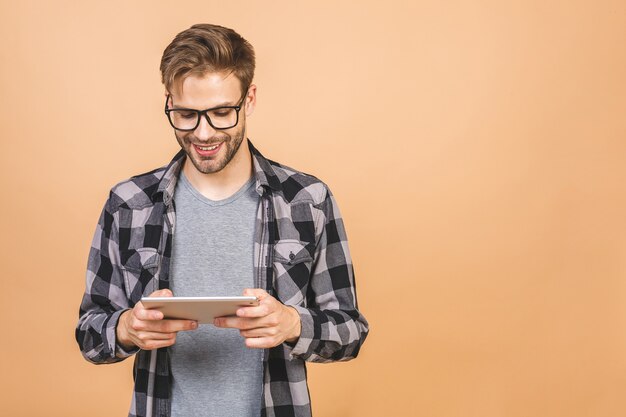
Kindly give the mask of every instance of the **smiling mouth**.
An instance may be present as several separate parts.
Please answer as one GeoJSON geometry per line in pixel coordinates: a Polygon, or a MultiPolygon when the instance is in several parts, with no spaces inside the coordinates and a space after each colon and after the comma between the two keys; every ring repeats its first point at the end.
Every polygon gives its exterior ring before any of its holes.
{"type": "Polygon", "coordinates": [[[195,145],[197,148],[203,151],[210,151],[218,148],[219,146],[219,144],[211,146],[206,146],[195,145]]]}
{"type": "Polygon", "coordinates": [[[206,145],[204,146],[196,144],[192,144],[197,154],[202,157],[208,157],[216,155],[219,151],[224,142],[221,142],[217,144],[206,145]]]}

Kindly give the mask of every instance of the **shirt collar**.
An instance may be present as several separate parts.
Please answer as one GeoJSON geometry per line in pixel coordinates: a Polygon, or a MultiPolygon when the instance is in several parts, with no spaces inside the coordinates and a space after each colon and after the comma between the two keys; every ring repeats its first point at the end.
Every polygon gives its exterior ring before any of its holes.
{"type": "MultiPolygon", "coordinates": [[[[251,141],[247,138],[247,143],[252,156],[253,170],[253,175],[255,176],[256,186],[255,188],[258,194],[262,195],[268,188],[275,191],[280,188],[280,181],[268,159],[265,158],[253,145],[251,141]]],[[[185,150],[181,149],[168,164],[155,192],[151,196],[153,201],[163,200],[166,205],[170,204],[173,198],[174,192],[180,171],[186,156],[185,150]]]]}

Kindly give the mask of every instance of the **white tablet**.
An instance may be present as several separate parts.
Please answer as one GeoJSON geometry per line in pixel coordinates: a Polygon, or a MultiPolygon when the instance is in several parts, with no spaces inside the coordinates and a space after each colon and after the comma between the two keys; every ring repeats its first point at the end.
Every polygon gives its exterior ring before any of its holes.
{"type": "Polygon", "coordinates": [[[201,324],[212,323],[214,318],[224,316],[235,315],[238,308],[246,306],[255,306],[259,305],[258,299],[253,296],[238,296],[234,297],[144,297],[140,300],[144,306],[149,309],[156,309],[163,312],[165,318],[170,319],[183,319],[196,320],[201,324]]]}

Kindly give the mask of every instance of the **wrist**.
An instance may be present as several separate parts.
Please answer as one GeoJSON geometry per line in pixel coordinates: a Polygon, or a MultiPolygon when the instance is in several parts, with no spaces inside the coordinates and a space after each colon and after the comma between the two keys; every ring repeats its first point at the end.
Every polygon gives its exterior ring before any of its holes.
{"type": "Polygon", "coordinates": [[[123,348],[127,350],[134,348],[136,346],[130,340],[128,336],[127,327],[127,317],[129,313],[130,315],[131,310],[128,310],[120,315],[116,328],[116,334],[117,344],[123,348]]]}
{"type": "Polygon", "coordinates": [[[287,306],[289,314],[291,318],[292,326],[290,326],[291,330],[288,337],[285,341],[289,343],[296,343],[300,337],[301,331],[301,321],[299,313],[296,309],[290,306],[287,306]]]}

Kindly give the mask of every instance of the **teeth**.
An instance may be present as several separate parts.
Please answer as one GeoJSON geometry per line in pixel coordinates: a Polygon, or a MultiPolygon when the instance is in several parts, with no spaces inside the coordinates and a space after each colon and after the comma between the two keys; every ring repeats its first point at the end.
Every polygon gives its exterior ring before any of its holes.
{"type": "Polygon", "coordinates": [[[198,148],[204,151],[207,151],[216,149],[219,145],[215,145],[215,146],[208,147],[204,147],[198,146],[198,148]]]}

